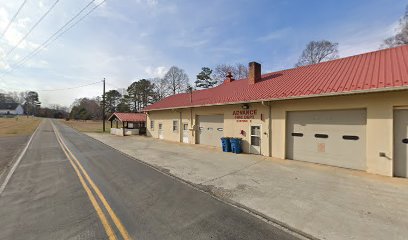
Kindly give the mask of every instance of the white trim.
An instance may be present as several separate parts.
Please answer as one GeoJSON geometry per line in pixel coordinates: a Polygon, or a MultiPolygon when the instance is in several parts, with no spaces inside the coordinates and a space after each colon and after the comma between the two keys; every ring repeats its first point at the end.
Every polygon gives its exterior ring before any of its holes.
{"type": "Polygon", "coordinates": [[[262,155],[262,134],[263,136],[262,131],[262,124],[254,124],[250,123],[249,126],[249,153],[251,154],[262,155]],[[251,150],[252,143],[252,139],[251,137],[256,135],[252,135],[251,130],[252,126],[259,126],[260,128],[260,132],[259,139],[260,137],[259,149],[259,153],[252,153],[251,150]]]}
{"type": "Polygon", "coordinates": [[[40,123],[34,132],[31,136],[25,147],[21,153],[19,157],[16,161],[12,167],[10,171],[6,177],[4,181],[0,187],[0,197],[3,192],[6,186],[11,178],[11,177],[15,171],[21,161],[27,150],[34,136],[39,128],[41,124],[42,123],[40,123]]]}
{"type": "Polygon", "coordinates": [[[395,105],[394,110],[404,110],[408,109],[408,106],[396,106],[395,105]]]}
{"type": "Polygon", "coordinates": [[[180,126],[180,120],[178,119],[173,119],[172,122],[172,131],[173,133],[177,133],[180,129],[179,124],[180,126]],[[176,122],[176,125],[173,124],[176,122]],[[176,129],[173,128],[176,127],[176,129]]]}
{"type": "Polygon", "coordinates": [[[163,123],[162,122],[158,122],[158,128],[157,132],[158,136],[158,139],[164,139],[164,135],[163,131],[164,131],[163,127],[163,123]],[[161,124],[161,129],[160,127],[161,124]]]}
{"type": "Polygon", "coordinates": [[[150,123],[149,128],[151,131],[154,131],[155,127],[155,121],[154,120],[150,120],[150,121],[149,125],[150,123]]]}

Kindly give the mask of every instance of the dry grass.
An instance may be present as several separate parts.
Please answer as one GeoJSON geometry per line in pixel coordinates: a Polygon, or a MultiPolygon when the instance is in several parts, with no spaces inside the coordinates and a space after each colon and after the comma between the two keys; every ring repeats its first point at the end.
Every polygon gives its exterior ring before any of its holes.
{"type": "MultiPolygon", "coordinates": [[[[71,120],[67,121],[65,120],[61,120],[61,122],[65,124],[82,132],[94,132],[101,133],[102,131],[102,121],[86,120],[88,121],[76,120],[71,120]]],[[[107,120],[105,125],[106,127],[106,132],[110,132],[110,122],[108,121],[107,120]]]]}
{"type": "Polygon", "coordinates": [[[20,117],[6,118],[0,117],[0,136],[14,136],[31,135],[35,130],[41,121],[41,120],[42,119],[33,117],[19,116],[20,117]]]}

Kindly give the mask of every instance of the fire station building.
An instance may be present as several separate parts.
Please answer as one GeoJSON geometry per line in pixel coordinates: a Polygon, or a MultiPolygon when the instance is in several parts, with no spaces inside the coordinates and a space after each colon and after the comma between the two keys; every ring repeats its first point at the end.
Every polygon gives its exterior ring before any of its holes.
{"type": "Polygon", "coordinates": [[[242,148],[245,153],[256,154],[291,160],[297,160],[355,169],[388,176],[408,177],[408,46],[401,46],[307,66],[269,73],[261,75],[261,64],[254,62],[249,63],[249,78],[236,80],[230,75],[217,87],[170,96],[147,107],[147,135],[155,138],[192,144],[200,144],[221,147],[220,137],[240,137],[243,142],[242,148]]]}

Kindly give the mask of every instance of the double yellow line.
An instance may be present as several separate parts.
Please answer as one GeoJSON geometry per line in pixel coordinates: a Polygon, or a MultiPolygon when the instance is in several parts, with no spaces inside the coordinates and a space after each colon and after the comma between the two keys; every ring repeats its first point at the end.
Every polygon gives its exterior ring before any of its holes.
{"type": "Polygon", "coordinates": [[[110,240],[117,240],[116,234],[113,229],[101,207],[92,191],[93,190],[98,198],[105,208],[116,227],[119,231],[121,235],[124,240],[130,240],[131,238],[123,225],[120,220],[112,209],[107,201],[104,196],[83,167],[73,153],[69,150],[55,125],[51,122],[52,126],[58,142],[68,159],[75,171],[95,210],[110,240]]]}

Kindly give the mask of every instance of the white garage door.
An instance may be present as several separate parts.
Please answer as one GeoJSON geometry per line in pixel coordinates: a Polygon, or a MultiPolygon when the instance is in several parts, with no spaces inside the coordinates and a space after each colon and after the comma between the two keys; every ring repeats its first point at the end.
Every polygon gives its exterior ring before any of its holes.
{"type": "Polygon", "coordinates": [[[224,124],[224,116],[222,115],[200,115],[202,116],[198,116],[198,143],[201,144],[215,146],[219,147],[221,146],[221,142],[220,138],[224,136],[223,132],[224,124]]]}
{"type": "Polygon", "coordinates": [[[396,110],[394,114],[394,176],[399,177],[403,177],[408,178],[408,110],[396,110]]]}
{"type": "Polygon", "coordinates": [[[305,161],[330,165],[362,170],[366,170],[366,110],[334,110],[332,111],[315,111],[289,112],[287,116],[286,151],[286,157],[289,159],[305,161]]]}

